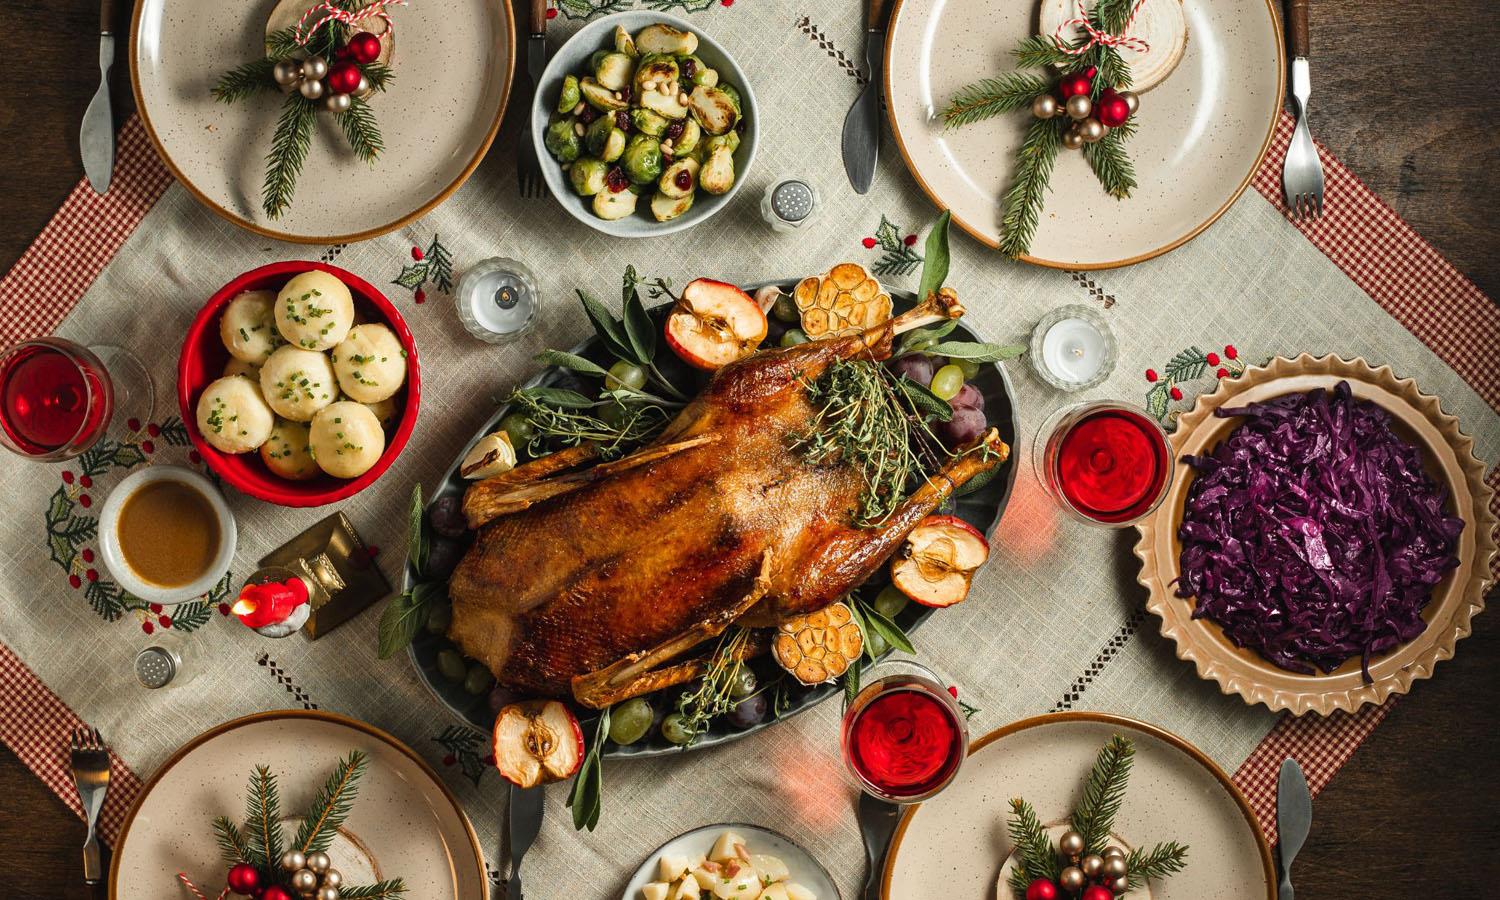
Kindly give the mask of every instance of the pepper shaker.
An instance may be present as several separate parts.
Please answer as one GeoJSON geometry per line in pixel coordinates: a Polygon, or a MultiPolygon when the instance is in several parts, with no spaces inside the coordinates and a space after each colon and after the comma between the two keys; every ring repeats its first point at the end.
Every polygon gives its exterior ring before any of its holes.
{"type": "Polygon", "coordinates": [[[807,181],[796,178],[788,178],[770,185],[762,198],[761,209],[763,218],[775,231],[786,233],[796,231],[805,225],[814,217],[818,204],[817,190],[807,181]]]}

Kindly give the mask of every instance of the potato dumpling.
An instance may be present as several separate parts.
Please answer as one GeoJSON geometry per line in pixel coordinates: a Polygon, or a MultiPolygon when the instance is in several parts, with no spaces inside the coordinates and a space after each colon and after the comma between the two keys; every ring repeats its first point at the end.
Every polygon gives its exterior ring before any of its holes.
{"type": "Polygon", "coordinates": [[[277,414],[289,420],[303,422],[310,421],[316,412],[338,399],[338,391],[333,369],[327,354],[287,345],[273,353],[261,370],[260,385],[266,401],[277,414]]]}
{"type": "Polygon", "coordinates": [[[196,410],[197,424],[200,432],[211,446],[225,453],[236,454],[250,452],[265,442],[270,435],[274,424],[273,412],[266,402],[259,387],[247,377],[237,375],[220,378],[209,384],[199,399],[196,410]]]}
{"type": "Polygon", "coordinates": [[[261,364],[254,364],[235,358],[231,357],[223,371],[223,376],[242,375],[247,377],[258,384],[261,364]]]}
{"type": "Polygon", "coordinates": [[[220,320],[220,337],[232,358],[256,366],[262,365],[272,352],[284,342],[278,329],[273,312],[276,295],[268,290],[245,291],[233,298],[227,306],[220,320]]]}
{"type": "Polygon", "coordinates": [[[400,416],[400,410],[392,397],[371,403],[363,403],[376,417],[384,429],[389,430],[395,426],[400,416]]]}
{"type": "Polygon", "coordinates": [[[346,400],[333,403],[318,412],[312,420],[310,431],[310,444],[317,464],[325,473],[340,478],[355,478],[369,470],[381,456],[385,447],[385,435],[375,414],[360,403],[346,400]]]}
{"type": "Polygon", "coordinates": [[[308,480],[318,476],[320,471],[311,453],[309,425],[277,417],[269,437],[259,450],[261,458],[271,472],[280,477],[296,481],[308,480]]]}
{"type": "Polygon", "coordinates": [[[397,392],[404,382],[406,374],[405,352],[393,331],[384,324],[365,324],[352,327],[346,338],[332,350],[333,365],[342,392],[352,399],[364,403],[371,403],[389,398],[397,392]]]}
{"type": "Polygon", "coordinates": [[[275,321],[280,334],[289,343],[305,350],[327,350],[345,339],[353,323],[354,311],[352,296],[346,285],[331,274],[318,270],[298,274],[282,288],[274,304],[275,321]]]}

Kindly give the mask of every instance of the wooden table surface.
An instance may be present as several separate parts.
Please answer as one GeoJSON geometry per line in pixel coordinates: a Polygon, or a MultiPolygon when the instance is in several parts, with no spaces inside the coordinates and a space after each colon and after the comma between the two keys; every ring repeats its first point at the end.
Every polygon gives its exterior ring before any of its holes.
{"type": "MultiPolygon", "coordinates": [[[[1313,131],[1335,154],[1487,293],[1500,296],[1500,223],[1493,202],[1500,194],[1500,93],[1487,80],[1500,58],[1500,23],[1487,0],[1369,0],[1353,4],[1312,3],[1313,131]]],[[[1424,897],[1479,898],[1500,893],[1500,780],[1493,768],[1500,755],[1500,612],[1478,617],[1475,632],[1430,681],[1418,682],[1314,804],[1314,830],[1294,869],[1298,900],[1364,900],[1424,897]]],[[[41,229],[82,173],[77,151],[78,122],[96,86],[96,4],[81,0],[20,0],[6,17],[10,51],[0,55],[0,134],[5,135],[0,184],[0,270],[8,268],[41,229]]],[[[80,881],[81,822],[7,750],[0,751],[0,895],[17,899],[91,897],[80,881]]],[[[129,4],[122,11],[114,93],[117,111],[130,107],[124,33],[129,4]]]]}

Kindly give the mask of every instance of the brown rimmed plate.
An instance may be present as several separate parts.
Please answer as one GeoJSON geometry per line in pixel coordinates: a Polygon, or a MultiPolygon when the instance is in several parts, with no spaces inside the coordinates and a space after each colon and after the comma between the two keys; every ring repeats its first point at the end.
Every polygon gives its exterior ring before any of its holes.
{"type": "Polygon", "coordinates": [[[218,896],[226,868],[210,823],[219,814],[241,822],[245,807],[244,789],[254,766],[265,765],[278,775],[284,829],[289,838],[296,830],[297,820],[338,760],[357,748],[370,758],[352,810],[328,852],[347,885],[371,884],[382,878],[402,877],[410,896],[433,900],[486,900],[490,892],[477,836],[455,797],[432,769],[411,749],[375,726],[335,714],[313,710],[286,710],[254,714],[216,726],[179,748],[148,780],[128,813],[114,850],[109,879],[110,900],[186,896],[176,873],[185,872],[209,896],[218,896]]]}
{"type": "Polygon", "coordinates": [[[1175,643],[1178,658],[1193,661],[1201,678],[1215,680],[1226,694],[1238,694],[1249,704],[1263,703],[1274,711],[1328,714],[1335,710],[1351,711],[1408,690],[1416,679],[1430,677],[1437,662],[1452,657],[1457,641],[1469,635],[1472,616],[1482,610],[1496,548],[1493,532],[1496,521],[1488,506],[1492,491],[1483,483],[1484,465],[1473,453],[1473,440],[1460,430],[1457,418],[1443,411],[1437,398],[1420,392],[1413,380],[1398,378],[1388,366],[1372,367],[1365,360],[1303,354],[1295,359],[1277,358],[1265,366],[1249,368],[1239,379],[1221,379],[1215,392],[1199,396],[1192,409],[1181,416],[1171,441],[1178,468],[1166,499],[1153,515],[1136,527],[1140,535],[1134,551],[1142,563],[1138,581],[1149,590],[1147,609],[1161,619],[1161,633],[1175,643]],[[1458,549],[1459,564],[1439,583],[1422,615],[1428,628],[1416,638],[1370,661],[1371,684],[1364,682],[1357,656],[1330,674],[1303,675],[1280,668],[1251,650],[1234,647],[1216,623],[1192,617],[1193,599],[1176,597],[1173,583],[1180,573],[1181,544],[1178,533],[1194,472],[1181,459],[1182,455],[1207,453],[1241,423],[1238,418],[1215,418],[1214,410],[1317,389],[1327,390],[1347,379],[1356,398],[1378,404],[1390,414],[1400,435],[1420,448],[1427,473],[1449,494],[1449,512],[1465,521],[1458,549]]]}
{"type": "Polygon", "coordinates": [[[1219,766],[1186,740],[1156,726],[1129,718],[1094,712],[1060,712],[1013,722],[975,741],[954,783],[935,797],[906,809],[892,839],[882,881],[881,900],[936,896],[961,900],[1013,900],[1009,889],[996,883],[1014,847],[1006,829],[1010,798],[1025,797],[1046,826],[1066,820],[1098,752],[1116,734],[1134,742],[1135,756],[1128,790],[1115,822],[1114,835],[1135,848],[1174,839],[1189,846],[1186,868],[1169,879],[1151,884],[1152,900],[1257,900],[1276,900],[1276,882],[1270,852],[1247,801],[1219,766]]]}
{"type": "Polygon", "coordinates": [[[209,92],[221,73],[262,54],[268,17],[275,4],[214,0],[141,0],[134,8],[129,56],[132,86],[137,107],[154,146],[176,178],[205,206],[241,227],[272,238],[303,243],[336,243],[362,240],[391,231],[426,213],[454,192],[478,166],[498,131],[510,88],[516,50],[512,5],[504,0],[455,0],[390,8],[396,27],[392,85],[370,101],[386,145],[377,163],[367,166],[353,157],[331,116],[321,112],[291,207],[279,219],[268,219],[260,205],[265,162],[283,98],[275,88],[231,106],[216,102],[209,92]]]}
{"type": "MultiPolygon", "coordinates": [[[[1244,190],[1266,153],[1283,99],[1285,63],[1278,15],[1270,0],[1189,0],[1185,5],[1188,35],[1185,54],[1169,78],[1141,96],[1138,133],[1128,143],[1140,185],[1129,199],[1117,202],[1105,195],[1079,152],[1061,151],[1027,262],[1065,269],[1099,269],[1128,265],[1163,254],[1195,236],[1218,218],[1244,190]]],[[[958,87],[1016,69],[1011,49],[1038,30],[1037,3],[996,4],[987,0],[947,0],[941,3],[897,1],[888,32],[885,59],[885,97],[891,127],[907,167],[935,206],[952,210],[954,223],[993,248],[1000,240],[1001,202],[1013,174],[1015,153],[1032,116],[1022,110],[949,131],[937,115],[958,87]]]]}

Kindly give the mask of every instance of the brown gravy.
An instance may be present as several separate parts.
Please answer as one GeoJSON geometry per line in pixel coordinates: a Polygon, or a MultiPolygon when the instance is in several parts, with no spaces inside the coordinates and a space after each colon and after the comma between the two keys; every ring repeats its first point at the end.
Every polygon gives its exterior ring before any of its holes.
{"type": "Polygon", "coordinates": [[[218,519],[210,502],[199,490],[188,484],[165,479],[147,483],[129,495],[122,506],[117,527],[119,545],[126,562],[137,575],[151,584],[171,588],[187,585],[207,572],[219,550],[221,537],[218,519]]]}

